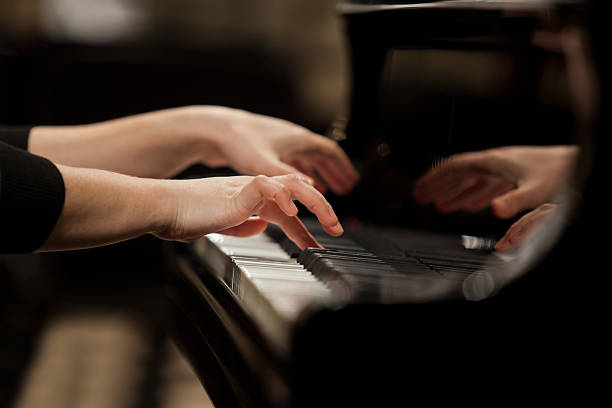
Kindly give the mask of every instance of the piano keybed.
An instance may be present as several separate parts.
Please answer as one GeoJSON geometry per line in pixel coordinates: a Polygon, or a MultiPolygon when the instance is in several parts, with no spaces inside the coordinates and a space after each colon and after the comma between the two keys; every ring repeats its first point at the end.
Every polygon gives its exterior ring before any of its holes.
{"type": "MultiPolygon", "coordinates": [[[[457,245],[436,251],[426,246],[419,248],[400,248],[389,243],[383,236],[371,231],[348,233],[339,238],[327,237],[313,222],[306,223],[325,249],[311,248],[301,251],[278,230],[270,227],[267,232],[250,237],[241,238],[211,233],[195,243],[192,248],[200,262],[218,278],[282,357],[290,353],[293,330],[300,320],[323,308],[338,308],[347,303],[382,304],[424,302],[454,295],[465,279],[486,266],[493,266],[504,261],[481,248],[491,249],[483,240],[476,250],[466,249],[466,237],[462,237],[464,246],[457,245]]],[[[470,245],[474,245],[475,237],[469,237],[470,245]]],[[[405,234],[420,234],[409,231],[405,234]]]]}

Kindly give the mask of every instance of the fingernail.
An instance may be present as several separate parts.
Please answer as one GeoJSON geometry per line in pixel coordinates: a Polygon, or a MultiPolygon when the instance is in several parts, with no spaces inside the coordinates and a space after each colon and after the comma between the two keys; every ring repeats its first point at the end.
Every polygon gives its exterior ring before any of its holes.
{"type": "Polygon", "coordinates": [[[333,225],[332,229],[340,234],[341,234],[345,231],[339,222],[334,226],[333,225]]]}

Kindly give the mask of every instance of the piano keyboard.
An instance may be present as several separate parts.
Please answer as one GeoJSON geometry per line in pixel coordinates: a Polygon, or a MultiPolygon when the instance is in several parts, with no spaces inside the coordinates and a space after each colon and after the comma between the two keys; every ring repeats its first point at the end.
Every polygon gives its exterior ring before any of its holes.
{"type": "MultiPolygon", "coordinates": [[[[394,303],[425,302],[453,294],[467,277],[488,265],[502,261],[486,252],[465,249],[465,245],[439,252],[426,248],[396,248],[381,237],[369,233],[354,240],[350,233],[340,238],[327,237],[316,226],[308,224],[311,230],[325,249],[310,248],[301,251],[279,231],[272,228],[256,236],[241,238],[211,233],[195,243],[193,248],[199,260],[207,266],[227,288],[268,339],[280,350],[288,352],[290,348],[292,331],[303,316],[320,308],[337,308],[346,303],[394,303]]],[[[476,238],[472,237],[470,246],[476,238]]]]}

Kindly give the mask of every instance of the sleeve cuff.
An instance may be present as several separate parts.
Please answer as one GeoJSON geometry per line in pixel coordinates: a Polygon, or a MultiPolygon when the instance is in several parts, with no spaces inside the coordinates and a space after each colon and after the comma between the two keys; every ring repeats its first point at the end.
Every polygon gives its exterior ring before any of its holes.
{"type": "Polygon", "coordinates": [[[47,159],[31,154],[17,148],[0,143],[0,223],[1,227],[0,238],[0,253],[24,253],[31,252],[37,249],[45,242],[59,218],[64,205],[65,195],[65,187],[61,174],[55,165],[47,159]]]}
{"type": "Polygon", "coordinates": [[[20,127],[12,126],[0,126],[0,141],[13,146],[27,151],[28,149],[29,134],[33,126],[24,126],[20,127]]]}

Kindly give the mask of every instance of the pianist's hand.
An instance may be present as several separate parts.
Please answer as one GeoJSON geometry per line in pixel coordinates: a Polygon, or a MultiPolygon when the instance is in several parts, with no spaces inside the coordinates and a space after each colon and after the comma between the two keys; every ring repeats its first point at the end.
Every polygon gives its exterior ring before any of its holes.
{"type": "Polygon", "coordinates": [[[542,204],[553,201],[570,175],[579,148],[573,146],[529,147],[513,146],[459,154],[452,156],[439,165],[429,171],[415,182],[413,192],[415,200],[420,204],[434,204],[441,213],[449,213],[460,210],[474,212],[485,208],[490,205],[495,215],[501,218],[509,218],[524,210],[537,208],[542,204]]]}
{"type": "Polygon", "coordinates": [[[43,251],[85,248],[99,246],[121,241],[150,233],[167,240],[190,241],[212,232],[243,236],[252,235],[262,231],[269,222],[276,223],[300,247],[321,247],[295,215],[299,212],[292,200],[298,200],[316,215],[326,232],[334,236],[340,235],[344,232],[333,210],[322,194],[310,184],[311,180],[301,175],[289,175],[273,177],[261,176],[247,176],[182,180],[163,180],[135,177],[97,169],[89,169],[58,165],[65,185],[65,202],[60,216],[48,239],[39,250],[43,251]]]}
{"type": "Polygon", "coordinates": [[[305,128],[284,120],[251,113],[245,111],[220,107],[192,107],[193,121],[201,121],[201,130],[209,133],[214,140],[216,156],[209,155],[203,160],[211,166],[226,165],[243,174],[255,175],[262,174],[270,176],[298,173],[304,174],[313,179],[316,188],[324,193],[328,187],[337,194],[347,194],[355,185],[359,177],[357,172],[343,150],[333,140],[311,132],[305,128]]]}
{"type": "Polygon", "coordinates": [[[344,232],[331,206],[319,192],[311,185],[311,180],[301,175],[294,174],[274,177],[258,176],[254,177],[246,176],[176,181],[166,184],[170,213],[162,227],[153,233],[158,237],[169,240],[192,241],[212,232],[241,236],[249,236],[263,231],[269,222],[276,224],[301,248],[312,247],[321,247],[297,217],[298,210],[292,200],[298,200],[317,216],[324,230],[331,235],[338,236],[344,232]]]}
{"type": "Polygon", "coordinates": [[[28,148],[30,152],[47,158],[56,163],[74,167],[101,169],[133,176],[151,178],[169,178],[190,166],[199,163],[212,167],[229,166],[241,174],[274,176],[295,173],[302,173],[312,178],[317,188],[324,192],[327,186],[336,193],[344,194],[350,191],[358,180],[358,175],[347,156],[335,142],[295,124],[283,120],[218,106],[190,106],[151,112],[98,123],[76,126],[38,126],[31,130],[28,148]]]}

